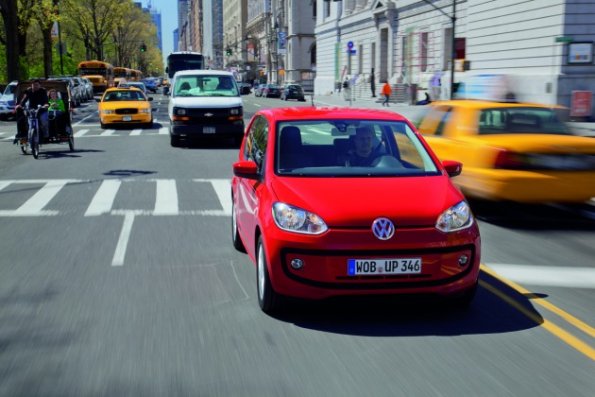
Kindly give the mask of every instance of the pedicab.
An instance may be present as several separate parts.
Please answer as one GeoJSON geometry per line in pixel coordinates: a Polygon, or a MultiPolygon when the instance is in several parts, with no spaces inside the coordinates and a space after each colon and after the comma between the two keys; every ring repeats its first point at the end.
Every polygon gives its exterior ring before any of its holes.
{"type": "MultiPolygon", "coordinates": [[[[19,109],[16,114],[17,122],[17,135],[15,141],[20,147],[23,154],[27,154],[31,153],[36,160],[38,158],[40,145],[68,143],[70,151],[74,151],[74,140],[72,126],[72,108],[71,95],[67,81],[53,80],[41,80],[41,85],[49,94],[50,90],[56,90],[58,98],[62,100],[64,104],[64,112],[59,112],[52,110],[46,110],[39,108],[29,108],[27,102],[24,108],[19,109]],[[47,111],[48,115],[48,127],[49,133],[47,137],[43,136],[41,125],[38,115],[42,111],[47,111]]],[[[32,80],[18,82],[15,92],[15,96],[18,104],[23,96],[25,91],[32,86],[32,80]]]]}

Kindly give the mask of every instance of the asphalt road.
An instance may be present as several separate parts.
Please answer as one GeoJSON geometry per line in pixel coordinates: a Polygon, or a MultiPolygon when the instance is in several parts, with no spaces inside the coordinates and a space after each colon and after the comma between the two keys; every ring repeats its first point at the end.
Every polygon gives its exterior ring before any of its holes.
{"type": "MultiPolygon", "coordinates": [[[[155,94],[156,124],[151,130],[100,130],[94,102],[77,109],[74,125],[76,152],[69,152],[67,144],[43,146],[38,161],[13,146],[14,122],[0,122],[0,235],[0,396],[458,396],[592,396],[595,389],[595,226],[593,206],[566,208],[472,204],[481,224],[484,269],[477,298],[468,312],[451,311],[431,302],[384,298],[295,304],[285,313],[273,318],[262,313],[257,304],[254,265],[231,246],[229,188],[231,165],[239,150],[226,141],[172,149],[167,133],[166,98],[155,94]]],[[[261,107],[288,105],[278,100],[245,96],[246,120],[261,107]]],[[[291,106],[309,105],[291,102],[291,106]]]]}

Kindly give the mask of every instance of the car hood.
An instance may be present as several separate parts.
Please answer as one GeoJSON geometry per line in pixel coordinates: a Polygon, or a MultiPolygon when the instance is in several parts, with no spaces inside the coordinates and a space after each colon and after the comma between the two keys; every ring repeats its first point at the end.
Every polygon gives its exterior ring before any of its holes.
{"type": "Polygon", "coordinates": [[[387,217],[400,226],[434,226],[438,217],[442,212],[463,199],[462,195],[452,184],[447,176],[439,176],[384,178],[306,178],[284,177],[275,179],[272,186],[278,201],[293,205],[315,213],[323,219],[329,227],[369,227],[377,217],[387,217]]]}
{"type": "Polygon", "coordinates": [[[558,153],[595,153],[595,139],[583,136],[569,135],[539,134],[504,134],[500,135],[486,135],[478,136],[476,139],[491,146],[518,152],[558,153]]]}
{"type": "Polygon", "coordinates": [[[10,103],[14,103],[14,95],[10,94],[11,95],[0,95],[0,100],[1,102],[10,103]]]}
{"type": "Polygon", "coordinates": [[[242,99],[239,97],[174,97],[170,99],[173,101],[173,105],[177,107],[192,108],[223,108],[238,107],[242,106],[242,99]]]}

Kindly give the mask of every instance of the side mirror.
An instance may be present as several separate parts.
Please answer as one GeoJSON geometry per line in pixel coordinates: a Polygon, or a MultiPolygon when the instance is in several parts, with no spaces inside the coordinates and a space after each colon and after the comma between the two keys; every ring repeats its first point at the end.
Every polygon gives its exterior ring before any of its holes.
{"type": "Polygon", "coordinates": [[[255,179],[255,180],[259,179],[258,168],[257,164],[253,161],[240,161],[233,164],[233,172],[235,176],[242,178],[251,179],[255,179]]]}
{"type": "Polygon", "coordinates": [[[148,97],[148,101],[153,101],[154,100],[153,97],[148,97]]]}
{"type": "Polygon", "coordinates": [[[95,98],[96,102],[101,102],[101,98],[95,98]]]}
{"type": "Polygon", "coordinates": [[[463,165],[461,162],[450,160],[445,160],[441,162],[450,178],[451,177],[453,177],[457,176],[461,174],[463,165]]]}

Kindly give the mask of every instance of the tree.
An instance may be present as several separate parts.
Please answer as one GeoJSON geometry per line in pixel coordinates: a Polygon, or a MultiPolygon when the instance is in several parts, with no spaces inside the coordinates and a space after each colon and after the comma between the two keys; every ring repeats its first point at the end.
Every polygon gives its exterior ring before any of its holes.
{"type": "Polygon", "coordinates": [[[107,41],[115,27],[115,23],[121,14],[123,8],[129,4],[132,0],[121,2],[118,0],[63,0],[63,10],[73,17],[73,21],[77,29],[75,33],[84,44],[86,49],[86,59],[94,58],[100,60],[106,60],[105,47],[107,41]]]}
{"type": "Polygon", "coordinates": [[[43,46],[43,66],[44,74],[46,78],[52,74],[53,65],[52,46],[53,48],[52,31],[54,23],[58,21],[58,0],[36,0],[36,3],[33,9],[34,17],[37,21],[42,34],[43,46]]]}
{"type": "Polygon", "coordinates": [[[19,31],[18,30],[18,7],[17,0],[0,0],[0,12],[2,16],[4,24],[4,33],[1,38],[2,43],[6,46],[7,76],[8,81],[19,79],[19,42],[17,36],[12,33],[19,31]]]}

